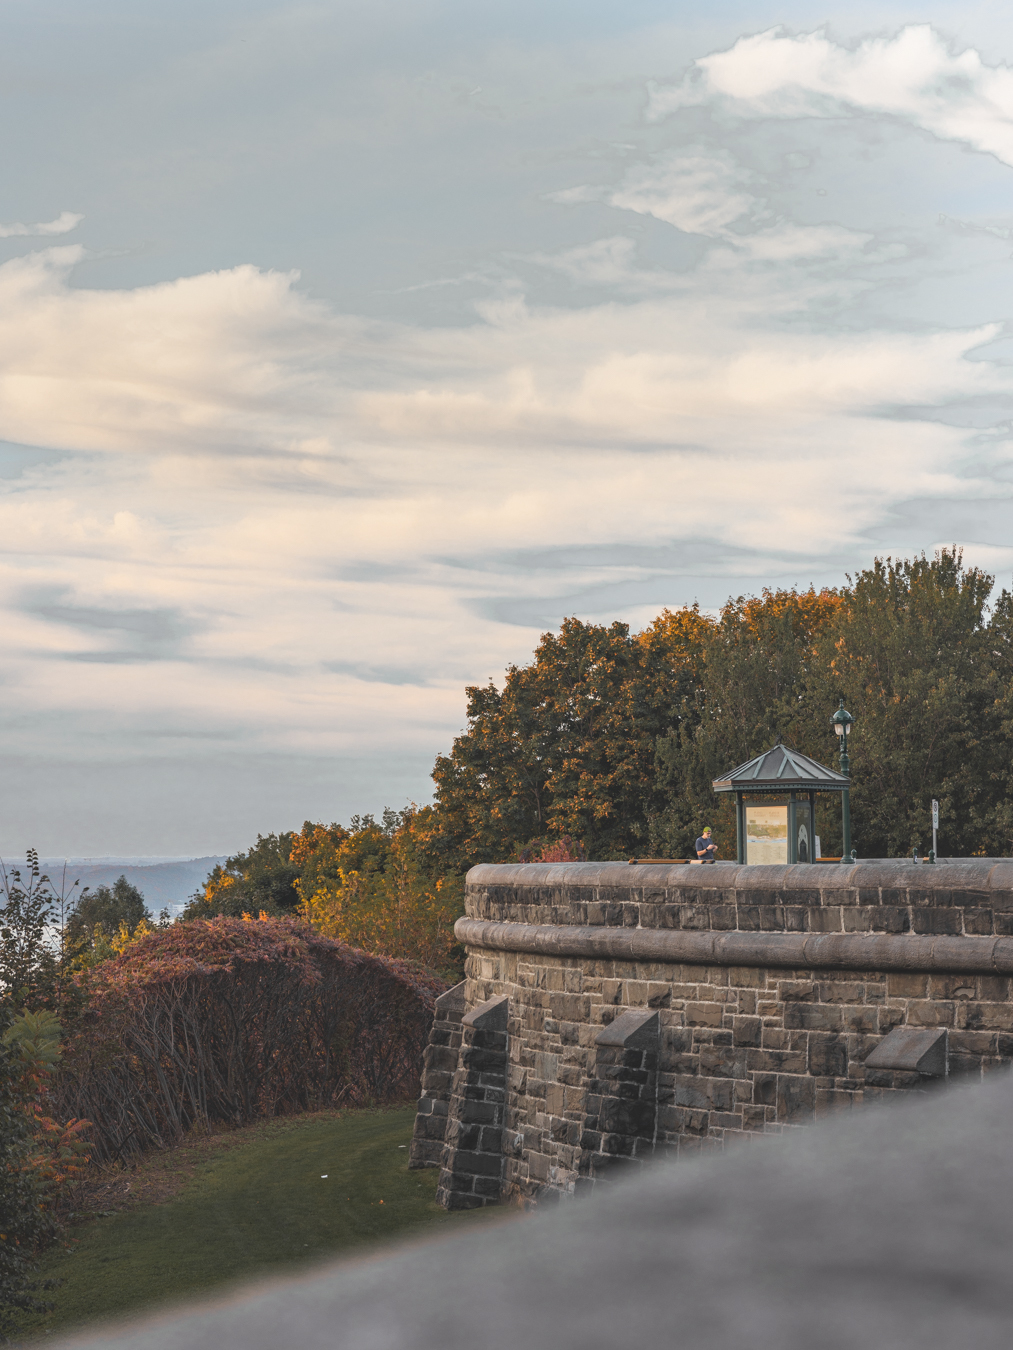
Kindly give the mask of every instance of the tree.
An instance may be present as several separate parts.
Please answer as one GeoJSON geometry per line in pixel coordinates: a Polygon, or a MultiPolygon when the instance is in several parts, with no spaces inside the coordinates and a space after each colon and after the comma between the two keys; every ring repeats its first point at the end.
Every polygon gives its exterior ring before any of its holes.
{"type": "Polygon", "coordinates": [[[430,816],[413,807],[398,813],[385,809],[381,826],[371,816],[353,817],[350,830],[305,826],[292,852],[303,864],[297,887],[303,900],[299,911],[318,932],[366,951],[419,963],[448,977],[459,978],[460,953],[453,932],[454,923],[463,910],[463,879],[458,876],[434,876],[428,868],[424,833],[415,828],[420,814],[426,822],[430,816]]]}
{"type": "Polygon", "coordinates": [[[97,936],[102,935],[109,943],[125,925],[128,934],[133,935],[141,923],[152,923],[152,916],[147,908],[142,892],[121,875],[111,887],[102,885],[82,896],[66,923],[66,945],[69,952],[78,953],[92,944],[97,936]]]}
{"type": "Polygon", "coordinates": [[[459,872],[476,862],[503,860],[538,841],[566,834],[580,841],[590,857],[624,856],[647,840],[651,815],[658,809],[654,760],[657,737],[677,728],[696,697],[702,644],[712,622],[695,607],[686,611],[666,612],[643,634],[632,637],[626,624],[594,625],[566,618],[558,634],[544,633],[529,667],[510,666],[502,692],[493,685],[468,688],[468,729],[434,767],[436,827],[430,831],[432,847],[447,867],[459,872]]]}
{"type": "Polygon", "coordinates": [[[769,747],[778,735],[818,758],[827,754],[825,690],[821,682],[822,658],[816,647],[820,635],[831,630],[844,604],[839,591],[805,591],[765,589],[760,597],[730,599],[722,609],[719,621],[701,634],[698,682],[677,723],[656,746],[657,796],[664,804],[651,821],[652,850],[668,856],[694,856],[693,843],[704,824],[712,824],[726,856],[735,832],[733,800],[714,797],[711,780],[769,747]]]}
{"type": "Polygon", "coordinates": [[[248,850],[230,857],[224,865],[217,865],[209,875],[202,891],[194,895],[184,910],[183,919],[208,918],[218,914],[239,917],[244,913],[278,915],[295,912],[301,900],[294,886],[300,871],[298,863],[292,861],[291,854],[295,837],[291,831],[265,836],[258,835],[256,844],[248,850]]]}
{"type": "MultiPolygon", "coordinates": [[[[908,855],[914,845],[928,848],[930,802],[937,798],[955,851],[971,854],[998,847],[1002,773],[1009,760],[1009,740],[1002,737],[1002,699],[1009,696],[1009,669],[997,652],[986,608],[995,579],[978,568],[964,569],[959,549],[942,550],[931,559],[880,560],[851,580],[834,627],[820,638],[819,706],[821,711],[843,696],[857,723],[851,745],[853,833],[860,852],[872,856],[908,855]]],[[[997,626],[1007,623],[1007,599],[996,609],[997,626]]]]}
{"type": "MultiPolygon", "coordinates": [[[[943,846],[962,852],[1010,852],[1013,844],[1013,599],[1004,592],[988,612],[993,577],[964,563],[956,548],[908,560],[878,560],[839,589],[775,590],[729,599],[716,621],[694,609],[666,611],[641,634],[566,619],[558,634],[543,634],[530,665],[509,668],[504,685],[468,689],[468,728],[435,764],[436,803],[420,831],[434,863],[463,873],[473,863],[536,855],[547,840],[570,834],[594,858],[640,853],[687,857],[702,826],[712,823],[725,857],[735,848],[734,802],[710,789],[713,778],[770,747],[777,738],[827,764],[838,752],[829,719],[841,696],[859,723],[851,748],[853,838],[864,856],[908,854],[914,844],[927,845],[930,800],[941,802],[943,846]]],[[[840,836],[838,802],[820,798],[817,810],[826,853],[840,836]]]]}
{"type": "Polygon", "coordinates": [[[5,1000],[17,1007],[35,1007],[54,997],[59,975],[58,955],[46,933],[54,918],[54,900],[48,878],[40,873],[37,851],[28,849],[24,873],[19,869],[10,870],[0,861],[0,889],[4,902],[0,917],[0,985],[5,1000]]]}

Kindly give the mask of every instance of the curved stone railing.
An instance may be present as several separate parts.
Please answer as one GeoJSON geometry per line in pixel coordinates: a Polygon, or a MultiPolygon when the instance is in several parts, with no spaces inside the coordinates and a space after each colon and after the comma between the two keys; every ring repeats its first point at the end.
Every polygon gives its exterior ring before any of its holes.
{"type": "Polygon", "coordinates": [[[1013,938],[972,936],[870,935],[827,933],[765,933],[692,931],[594,926],[542,925],[478,920],[465,917],[456,921],[455,936],[468,948],[563,957],[681,964],[686,963],[746,967],[773,967],[799,969],[953,972],[1013,974],[1013,938]]]}

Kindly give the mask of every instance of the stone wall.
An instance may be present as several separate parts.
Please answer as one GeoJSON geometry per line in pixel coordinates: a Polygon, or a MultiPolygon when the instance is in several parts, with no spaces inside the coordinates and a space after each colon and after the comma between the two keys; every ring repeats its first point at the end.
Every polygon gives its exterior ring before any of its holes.
{"type": "MultiPolygon", "coordinates": [[[[506,1021],[504,1101],[494,1124],[503,1151],[499,1174],[486,1158],[482,1191],[455,1192],[443,1182],[455,1174],[455,1140],[445,1139],[440,1156],[442,1201],[452,1207],[512,1197],[530,1203],[574,1192],[658,1154],[679,1155],[807,1125],[827,1112],[846,1111],[891,1094],[926,1090],[951,1075],[981,1075],[1013,1061],[1013,861],[980,859],[918,866],[896,862],[774,867],[587,864],[481,866],[469,872],[465,916],[456,929],[468,952],[464,993],[469,1010],[495,999],[506,1021]]],[[[424,1138],[438,1093],[426,1090],[416,1135],[424,1138]]],[[[465,1094],[444,1077],[443,1111],[465,1094]]],[[[437,1165],[432,1150],[415,1149],[414,1165],[437,1165]]],[[[455,1083],[464,1086],[468,1068],[458,1062],[455,1083]]]]}

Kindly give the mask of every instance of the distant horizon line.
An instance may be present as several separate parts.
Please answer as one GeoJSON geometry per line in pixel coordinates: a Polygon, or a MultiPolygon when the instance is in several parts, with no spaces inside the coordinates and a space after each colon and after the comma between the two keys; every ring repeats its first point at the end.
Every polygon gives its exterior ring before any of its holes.
{"type": "Polygon", "coordinates": [[[40,867],[56,863],[71,866],[111,866],[115,865],[132,866],[151,866],[194,861],[225,860],[229,855],[205,854],[189,855],[128,855],[62,856],[53,855],[39,858],[40,867]]]}

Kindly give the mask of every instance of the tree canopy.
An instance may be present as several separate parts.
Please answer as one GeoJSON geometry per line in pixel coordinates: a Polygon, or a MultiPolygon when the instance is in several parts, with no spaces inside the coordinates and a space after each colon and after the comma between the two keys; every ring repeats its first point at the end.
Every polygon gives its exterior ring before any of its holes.
{"type": "MultiPolygon", "coordinates": [[[[293,913],[301,901],[295,885],[300,873],[299,863],[291,861],[295,836],[292,831],[257,837],[256,845],[227,859],[225,864],[216,865],[205,883],[203,891],[195,894],[184,911],[184,918],[209,918],[217,914],[239,918],[245,913],[265,913],[276,916],[293,913]]],[[[314,828],[308,821],[306,828],[314,828]]]]}
{"type": "MultiPolygon", "coordinates": [[[[940,800],[942,847],[953,853],[1008,853],[1013,845],[1013,808],[1008,803],[1013,743],[1013,599],[1004,591],[989,609],[994,577],[965,565],[957,548],[907,560],[880,559],[836,589],[774,590],[730,599],[716,617],[694,607],[664,613],[639,635],[620,622],[605,627],[567,618],[558,634],[544,634],[529,665],[509,668],[504,684],[468,688],[468,727],[433,769],[436,792],[427,845],[433,858],[462,872],[475,862],[508,859],[568,833],[595,859],[641,853],[686,857],[702,824],[713,823],[724,857],[734,851],[733,803],[712,793],[711,780],[781,739],[824,763],[833,761],[837,748],[829,718],[842,696],[857,722],[851,747],[853,838],[865,856],[892,856],[926,844],[930,800],[940,800]]],[[[839,807],[827,801],[820,806],[826,842],[839,838],[839,807]]]]}
{"type": "Polygon", "coordinates": [[[142,892],[122,875],[111,886],[101,885],[84,893],[67,919],[65,940],[69,949],[77,949],[93,940],[97,928],[105,938],[110,939],[119,933],[123,925],[131,936],[142,922],[150,923],[152,919],[142,892]]]}

